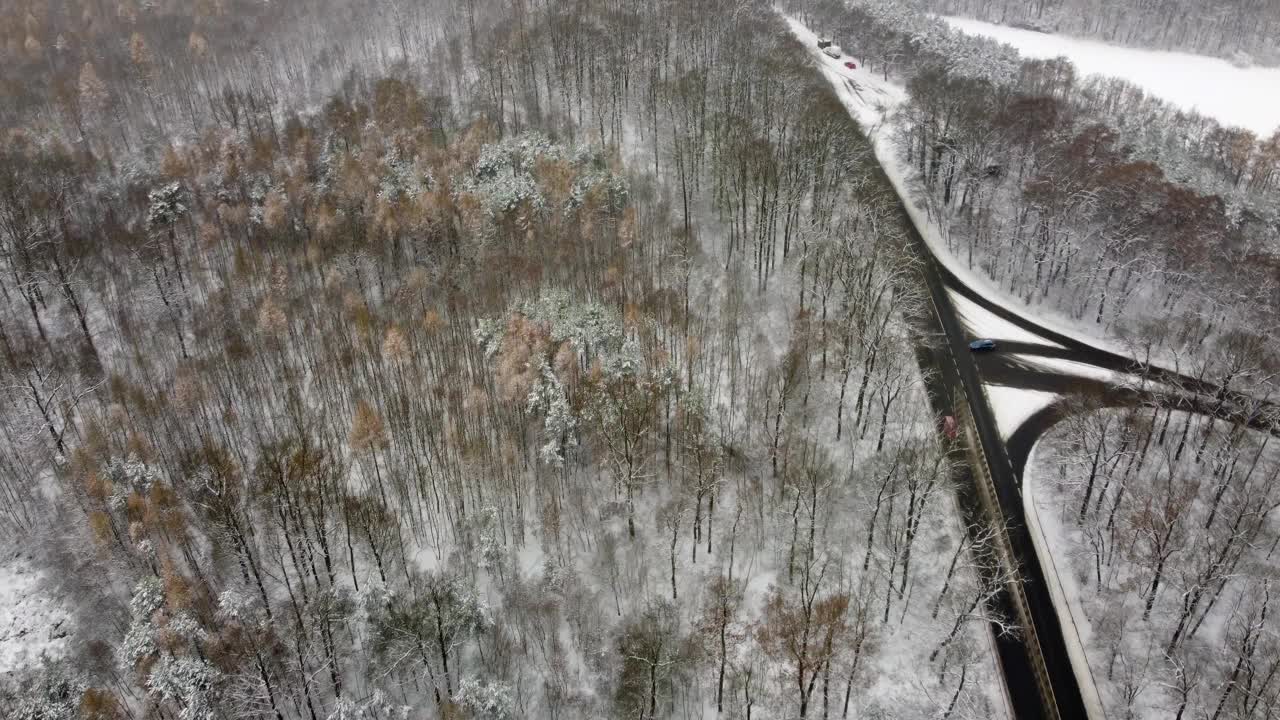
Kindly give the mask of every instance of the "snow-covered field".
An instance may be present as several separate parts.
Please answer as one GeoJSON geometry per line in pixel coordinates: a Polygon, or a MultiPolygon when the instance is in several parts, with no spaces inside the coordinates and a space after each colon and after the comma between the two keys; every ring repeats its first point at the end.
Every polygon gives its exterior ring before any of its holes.
{"type": "Polygon", "coordinates": [[[1265,138],[1280,127],[1280,68],[1236,67],[1226,60],[1193,54],[1122,47],[1085,39],[1013,28],[962,17],[942,17],[951,26],[968,34],[988,37],[1013,46],[1025,57],[1043,59],[1062,56],[1068,58],[1082,75],[1094,74],[1119,77],[1138,85],[1153,95],[1181,107],[1214,118],[1224,125],[1244,127],[1265,138]]]}

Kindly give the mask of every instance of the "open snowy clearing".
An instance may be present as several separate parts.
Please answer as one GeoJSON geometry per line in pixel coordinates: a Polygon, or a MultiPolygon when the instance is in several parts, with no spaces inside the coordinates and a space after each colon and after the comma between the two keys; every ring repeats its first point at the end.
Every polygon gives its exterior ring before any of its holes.
{"type": "Polygon", "coordinates": [[[1096,41],[1003,26],[967,18],[943,16],[952,27],[968,34],[984,36],[1011,45],[1027,58],[1046,59],[1062,56],[1070,60],[1083,75],[1094,74],[1119,77],[1134,83],[1153,95],[1181,107],[1215,119],[1225,125],[1242,127],[1266,137],[1280,127],[1280,94],[1273,90],[1280,87],[1280,68],[1236,67],[1226,60],[1192,54],[1121,47],[1096,41]]]}
{"type": "Polygon", "coordinates": [[[1028,419],[1037,412],[1047,407],[1060,398],[1056,393],[984,384],[984,391],[995,416],[1002,440],[1006,440],[1028,419]]]}
{"type": "Polygon", "coordinates": [[[983,308],[965,296],[948,289],[948,294],[962,323],[976,337],[1023,343],[1043,345],[1049,347],[1060,348],[1060,346],[1025,330],[983,308]]]}
{"type": "Polygon", "coordinates": [[[41,590],[41,575],[23,555],[13,555],[0,564],[0,673],[7,674],[39,664],[42,654],[55,659],[65,651],[68,616],[60,604],[52,601],[41,590]]]}

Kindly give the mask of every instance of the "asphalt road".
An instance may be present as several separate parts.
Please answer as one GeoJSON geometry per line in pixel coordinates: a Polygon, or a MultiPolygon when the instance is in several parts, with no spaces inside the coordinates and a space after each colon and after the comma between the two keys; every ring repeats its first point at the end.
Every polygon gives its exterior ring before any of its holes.
{"type": "MultiPolygon", "coordinates": [[[[1103,349],[1061,333],[980,294],[958,278],[934,258],[938,273],[946,287],[1007,322],[1060,347],[1021,342],[1002,341],[995,355],[1006,355],[1012,353],[1035,355],[1046,358],[1066,360],[1100,369],[1144,379],[1149,384],[1165,385],[1186,395],[1191,403],[1212,397],[1213,402],[1200,411],[1245,423],[1257,429],[1271,430],[1280,416],[1280,405],[1235,391],[1223,391],[1218,383],[1165,368],[1150,362],[1140,362],[1132,357],[1103,349]]],[[[1064,372],[1059,372],[1052,375],[1082,382],[1082,388],[1091,384],[1100,388],[1098,383],[1064,372]]],[[[993,371],[987,379],[1001,385],[1011,378],[1008,372],[993,371]]],[[[923,252],[933,258],[931,249],[921,241],[923,252]]],[[[1118,383],[1104,387],[1124,388],[1128,386],[1118,383]]]]}
{"type": "MultiPolygon", "coordinates": [[[[1030,452],[1041,437],[1071,411],[1071,401],[1085,397],[1090,399],[1089,407],[1113,407],[1154,406],[1177,409],[1242,425],[1280,437],[1276,406],[1268,401],[1259,401],[1237,393],[1222,393],[1218,387],[1207,382],[1193,381],[1202,391],[1188,390],[1184,384],[1126,382],[1123,377],[1105,381],[1089,374],[1046,368],[1024,359],[1028,356],[1050,357],[1074,360],[1080,356],[1076,351],[1045,348],[1017,342],[1000,342],[995,352],[973,356],[982,382],[989,386],[999,386],[1053,393],[1064,398],[1031,415],[1011,433],[1004,443],[1008,458],[1020,487],[1030,452]]],[[[1179,377],[1158,368],[1147,368],[1147,375],[1179,377]]],[[[1142,371],[1138,369],[1131,378],[1139,377],[1142,371]]]]}
{"type": "MultiPolygon", "coordinates": [[[[1060,626],[1041,567],[1025,523],[1019,480],[1007,455],[994,416],[986,400],[974,354],[968,350],[968,336],[945,289],[947,276],[916,231],[911,241],[917,245],[922,261],[921,274],[929,289],[935,318],[912,318],[922,329],[930,328],[935,341],[917,354],[935,371],[930,384],[931,400],[937,415],[958,415],[957,401],[967,404],[989,465],[989,471],[1007,530],[1016,569],[1024,581],[1023,591],[1035,632],[1016,635],[995,634],[996,649],[1015,716],[1020,720],[1039,718],[1087,718],[1082,697],[1072,670],[1060,626]],[[1035,654],[1042,658],[1052,689],[1052,698],[1043,697],[1032,669],[1035,654]]],[[[968,466],[961,467],[962,504],[971,524],[982,520],[984,511],[977,503],[977,480],[968,466]]],[[[1012,594],[1008,590],[996,598],[994,611],[1008,617],[1017,617],[1012,594]]]]}
{"type": "MultiPolygon", "coordinates": [[[[1131,365],[1128,359],[1098,350],[1044,328],[984,298],[955,278],[934,256],[898,196],[898,209],[911,246],[919,260],[919,276],[928,288],[933,307],[910,318],[921,338],[916,349],[917,360],[925,372],[928,393],[935,416],[960,416],[958,404],[967,406],[985,455],[1002,519],[993,518],[980,499],[979,481],[969,463],[959,463],[957,482],[961,506],[970,529],[988,524],[988,520],[1004,520],[1016,570],[1023,580],[1023,594],[1034,631],[1014,634],[1003,633],[998,623],[992,625],[995,646],[1015,720],[1033,720],[1063,718],[1083,720],[1087,715],[1040,564],[1026,527],[1020,489],[1020,473],[1016,473],[1002,442],[995,418],[984,393],[977,365],[967,346],[969,339],[947,291],[948,287],[1011,323],[1061,346],[1070,353],[1064,359],[1122,367],[1131,365]],[[1034,668],[1036,657],[1043,662],[1051,690],[1042,693],[1034,668]]],[[[1007,587],[991,601],[989,611],[1011,619],[1018,616],[1013,588],[1007,587]]],[[[897,194],[882,167],[873,169],[883,187],[897,194]]],[[[846,79],[855,92],[858,87],[846,79]]]]}

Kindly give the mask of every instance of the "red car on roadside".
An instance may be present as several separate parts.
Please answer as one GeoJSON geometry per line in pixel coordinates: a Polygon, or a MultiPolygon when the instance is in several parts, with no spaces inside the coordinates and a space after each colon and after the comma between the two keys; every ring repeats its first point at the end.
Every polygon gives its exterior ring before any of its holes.
{"type": "Polygon", "coordinates": [[[857,68],[856,63],[852,61],[846,61],[844,64],[845,67],[851,70],[856,70],[857,68]]]}

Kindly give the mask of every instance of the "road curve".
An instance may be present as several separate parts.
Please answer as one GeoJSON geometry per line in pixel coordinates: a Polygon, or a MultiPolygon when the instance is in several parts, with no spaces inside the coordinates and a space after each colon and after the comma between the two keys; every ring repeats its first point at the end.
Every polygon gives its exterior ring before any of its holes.
{"type": "MultiPolygon", "coordinates": [[[[950,398],[964,398],[985,456],[1002,518],[995,519],[1005,525],[1014,567],[1023,580],[1022,592],[1033,629],[1017,637],[997,636],[997,649],[1016,718],[1087,718],[1087,714],[1045,578],[1024,518],[1019,479],[1010,463],[995,418],[982,389],[982,381],[973,354],[968,351],[968,337],[953,306],[939,264],[913,226],[909,226],[922,260],[921,274],[928,287],[943,341],[939,353],[945,355],[937,364],[939,380],[950,398]],[[1044,693],[1032,670],[1037,658],[1042,662],[1052,691],[1044,693]]],[[[1001,599],[1009,616],[1017,617],[1014,598],[1008,593],[1001,599]]],[[[934,405],[939,414],[958,414],[948,401],[934,405]]],[[[969,476],[969,485],[976,491],[977,479],[969,476]]]]}
{"type": "MultiPolygon", "coordinates": [[[[970,417],[988,469],[975,462],[957,463],[958,498],[969,529],[1006,526],[1008,568],[1023,580],[1021,588],[1006,584],[989,603],[991,611],[1010,618],[1029,617],[1029,630],[1015,634],[1005,633],[992,622],[994,644],[1015,720],[1050,720],[1088,718],[1041,567],[1025,523],[1018,484],[983,389],[977,368],[967,346],[968,339],[948,292],[949,286],[997,315],[1040,336],[1046,336],[1036,324],[988,301],[959,282],[935,257],[883,167],[876,163],[869,168],[874,184],[881,186],[900,217],[915,264],[918,281],[928,288],[932,308],[907,309],[906,314],[917,335],[916,356],[924,374],[931,406],[936,416],[970,417]],[[988,499],[987,487],[994,487],[995,499],[988,499]],[[990,484],[982,483],[977,475],[990,476],[990,484]]],[[[1081,349],[1074,339],[1062,337],[1061,346],[1081,349]]],[[[858,88],[846,79],[854,93],[858,88]]]]}
{"type": "MultiPolygon", "coordinates": [[[[1071,410],[1068,398],[1087,395],[1101,399],[1104,406],[1154,404],[1217,417],[1280,436],[1280,405],[1224,389],[1213,383],[1092,346],[1040,324],[981,295],[960,280],[935,255],[904,207],[900,208],[909,242],[920,261],[920,275],[928,288],[936,318],[912,318],[924,337],[937,336],[943,341],[929,364],[936,371],[939,388],[930,392],[934,413],[958,415],[953,398],[964,398],[973,419],[996,496],[1022,586],[1033,631],[1020,638],[997,637],[997,650],[1016,718],[1088,718],[1088,714],[1041,563],[1028,528],[1021,490],[1023,474],[1030,452],[1040,437],[1071,410]],[[996,338],[999,344],[995,353],[972,353],[968,349],[969,336],[949,294],[958,294],[1004,320],[1059,347],[996,338]],[[1054,393],[1065,398],[1028,417],[1005,441],[983,389],[984,383],[1054,393]],[[1063,360],[1116,374],[1113,380],[1020,361],[1011,355],[1063,360]],[[1036,657],[1042,660],[1052,691],[1042,692],[1030,667],[1036,657]]],[[[1001,597],[1004,612],[1013,609],[1013,597],[1001,597]]],[[[976,488],[977,480],[969,473],[966,484],[976,488]]],[[[889,188],[894,188],[880,168],[876,168],[889,188]]]]}
{"type": "MultiPolygon", "coordinates": [[[[1016,635],[1004,634],[993,623],[996,651],[1014,715],[1019,720],[1082,718],[1088,717],[1041,566],[1025,522],[1018,479],[1006,453],[995,418],[984,393],[975,355],[968,351],[968,337],[950,297],[948,280],[954,280],[933,255],[898,197],[898,209],[916,259],[917,277],[928,289],[932,307],[907,318],[918,332],[917,358],[925,372],[928,392],[934,414],[960,416],[966,407],[989,468],[976,468],[960,462],[958,482],[961,505],[971,528],[995,523],[1006,528],[1013,569],[1023,580],[1021,591],[1006,587],[993,601],[993,611],[1006,617],[1019,618],[1018,605],[1023,602],[1032,628],[1016,635]],[[976,472],[990,474],[1000,517],[994,517],[979,499],[982,494],[976,472]],[[1042,665],[1049,687],[1042,685],[1034,668],[1042,665]]],[[[894,188],[880,167],[873,168],[887,189],[894,188]]]]}

